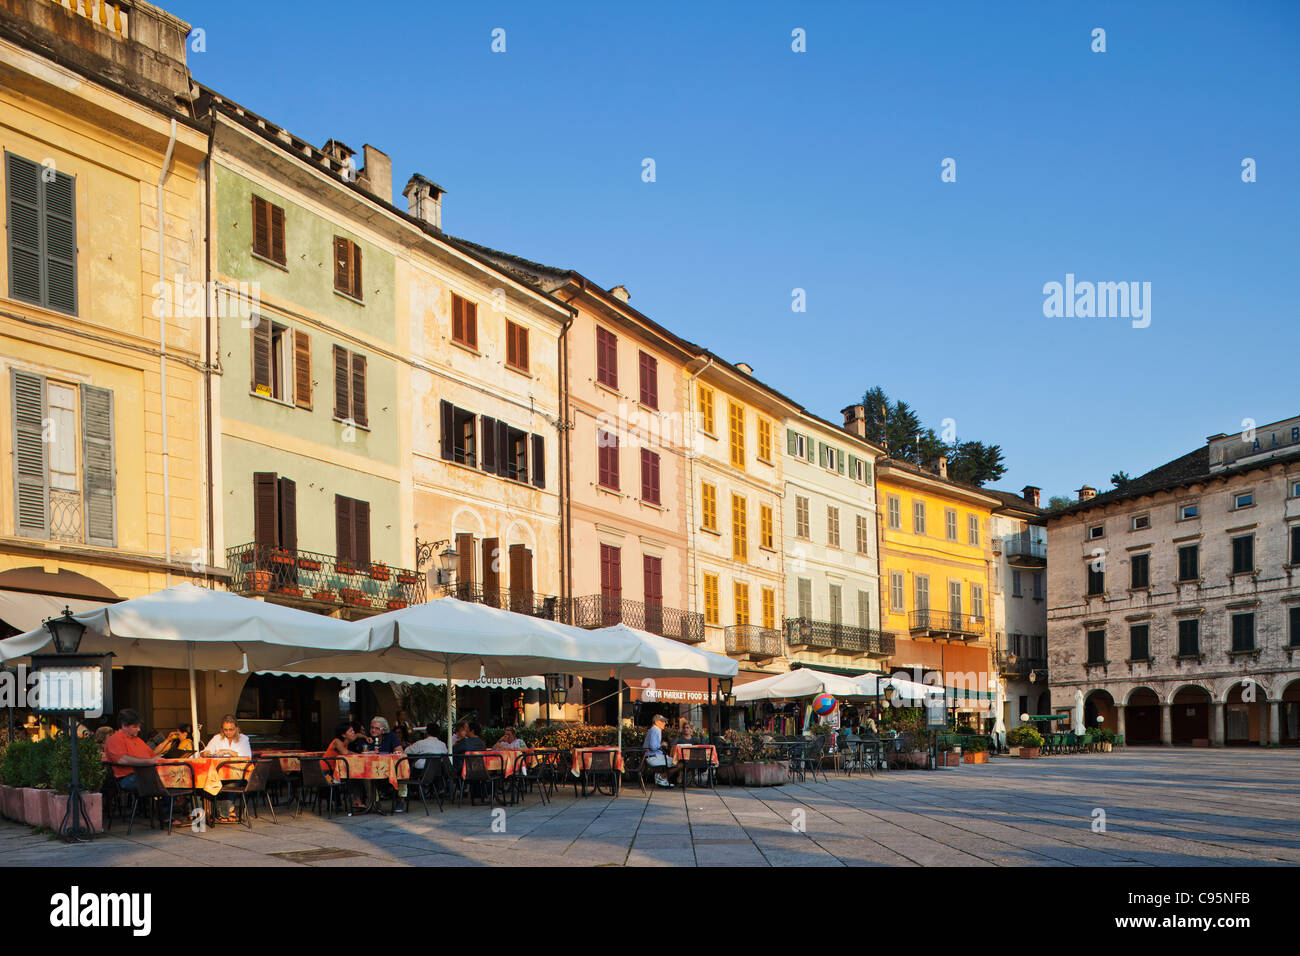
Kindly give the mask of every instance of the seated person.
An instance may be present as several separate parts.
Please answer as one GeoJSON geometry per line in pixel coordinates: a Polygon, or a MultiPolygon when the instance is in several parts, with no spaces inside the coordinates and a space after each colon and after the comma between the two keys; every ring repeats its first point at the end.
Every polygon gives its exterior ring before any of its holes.
{"type": "Polygon", "coordinates": [[[674,746],[688,746],[703,743],[703,740],[696,740],[693,735],[694,732],[692,726],[688,723],[684,723],[676,741],[674,746]]]}
{"type": "MultiPolygon", "coordinates": [[[[405,748],[405,752],[408,756],[423,755],[444,755],[448,753],[446,742],[442,739],[443,731],[438,725],[431,723],[426,727],[426,736],[422,739],[405,748]]],[[[412,761],[412,773],[422,771],[425,763],[423,759],[412,761]]]]}
{"type": "MultiPolygon", "coordinates": [[[[349,721],[339,723],[334,737],[323,752],[321,757],[328,758],[346,757],[354,753],[354,745],[362,741],[355,724],[349,721]]],[[[335,760],[321,760],[321,767],[328,781],[333,782],[336,765],[335,760]]],[[[352,794],[353,809],[365,806],[360,796],[360,783],[352,783],[349,788],[352,794]]]]}
{"type": "Polygon", "coordinates": [[[397,734],[403,746],[410,742],[411,732],[410,724],[403,709],[398,709],[392,727],[393,732],[397,734]]]}
{"type": "Polygon", "coordinates": [[[179,731],[174,731],[165,737],[156,748],[152,748],[138,737],[143,723],[138,713],[130,709],[123,709],[118,716],[119,729],[108,737],[104,745],[104,760],[111,764],[119,788],[125,792],[138,793],[138,784],[133,767],[151,765],[158,762],[163,751],[171,746],[179,737],[179,731]]]}
{"type": "MultiPolygon", "coordinates": [[[[237,720],[233,715],[227,714],[222,719],[220,733],[213,737],[201,755],[205,757],[223,757],[237,759],[252,759],[251,743],[248,737],[241,733],[237,720]]],[[[234,822],[237,818],[232,800],[219,800],[217,804],[215,814],[213,818],[215,822],[234,822]]],[[[248,765],[241,765],[248,769],[248,765]]]]}
{"type": "Polygon", "coordinates": [[[167,760],[193,754],[195,749],[190,724],[185,724],[177,731],[179,735],[171,746],[163,755],[167,760]]]}
{"type": "Polygon", "coordinates": [[[370,725],[370,742],[376,752],[383,754],[403,754],[403,746],[399,735],[391,730],[386,718],[380,716],[372,717],[370,725]]]}
{"type": "Polygon", "coordinates": [[[501,738],[491,749],[496,750],[520,750],[527,749],[525,743],[517,735],[514,727],[506,727],[501,738]]]}
{"type": "Polygon", "coordinates": [[[662,772],[656,772],[654,778],[657,785],[670,788],[681,772],[681,768],[675,765],[671,757],[664,753],[662,732],[667,722],[664,716],[657,714],[652,719],[651,725],[646,734],[643,746],[646,752],[645,765],[657,768],[669,768],[667,778],[662,772]]]}
{"type": "Polygon", "coordinates": [[[481,726],[475,721],[466,720],[460,723],[456,729],[456,740],[453,746],[453,754],[459,754],[469,751],[485,751],[489,749],[486,744],[481,738],[481,726]]]}

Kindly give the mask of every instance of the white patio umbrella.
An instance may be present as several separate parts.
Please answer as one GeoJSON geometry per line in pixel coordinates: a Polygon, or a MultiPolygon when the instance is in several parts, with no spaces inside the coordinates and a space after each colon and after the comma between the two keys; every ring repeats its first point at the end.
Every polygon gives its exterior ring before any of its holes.
{"type": "Polygon", "coordinates": [[[995,703],[995,710],[993,735],[1000,749],[1005,739],[1006,729],[1004,718],[1004,713],[1006,698],[1004,685],[1001,680],[995,678],[993,684],[995,703]]]}
{"type": "Polygon", "coordinates": [[[725,656],[622,624],[618,624],[596,630],[591,633],[606,635],[622,640],[631,639],[640,645],[637,662],[613,668],[619,683],[617,693],[617,744],[621,750],[622,728],[622,681],[627,679],[685,677],[735,677],[738,672],[737,662],[725,656]]]}
{"type": "Polygon", "coordinates": [[[1084,697],[1081,690],[1076,689],[1075,694],[1074,708],[1072,715],[1072,732],[1076,734],[1082,734],[1084,731],[1084,697]]]}
{"type": "Polygon", "coordinates": [[[825,693],[840,697],[858,697],[871,696],[871,692],[865,690],[859,679],[815,670],[810,668],[801,668],[747,683],[734,692],[738,701],[748,701],[764,699],[802,698],[825,693]]]}
{"type": "Polygon", "coordinates": [[[924,684],[897,677],[887,677],[871,674],[856,679],[862,696],[884,696],[886,688],[893,688],[899,698],[911,700],[923,700],[943,693],[943,688],[934,685],[924,684]]]}
{"type": "MultiPolygon", "coordinates": [[[[199,734],[194,674],[196,670],[248,671],[290,657],[299,657],[331,650],[360,653],[369,647],[370,633],[368,627],[224,592],[199,587],[187,582],[146,595],[73,615],[73,619],[86,626],[79,650],[85,653],[113,653],[117,665],[186,669],[189,673],[191,719],[195,736],[199,734]]],[[[53,640],[46,627],[0,641],[0,662],[42,652],[53,640]]]]}

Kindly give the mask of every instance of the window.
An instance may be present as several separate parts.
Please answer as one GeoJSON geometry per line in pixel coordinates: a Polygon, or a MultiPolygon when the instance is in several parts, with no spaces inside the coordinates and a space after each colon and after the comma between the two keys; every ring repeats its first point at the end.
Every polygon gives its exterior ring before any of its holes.
{"type": "Polygon", "coordinates": [[[930,606],[929,595],[929,576],[919,575],[914,580],[914,592],[916,609],[920,612],[928,611],[930,606]]]}
{"type": "Polygon", "coordinates": [[[787,432],[787,450],[790,455],[803,459],[808,457],[808,453],[809,441],[807,437],[788,429],[787,432]]]}
{"type": "Polygon", "coordinates": [[[902,572],[890,572],[890,598],[891,610],[895,612],[901,613],[905,612],[904,576],[902,572]]]}
{"type": "Polygon", "coordinates": [[[849,455],[849,475],[856,481],[863,483],[867,480],[866,476],[869,468],[869,464],[853,455],[849,455]]]}
{"type": "Polygon", "coordinates": [[[1294,605],[1289,610],[1289,647],[1300,647],[1300,605],[1294,605]]]}
{"type": "Polygon", "coordinates": [[[734,601],[735,623],[741,626],[747,626],[750,622],[749,587],[747,583],[741,582],[734,582],[734,601]]]}
{"type": "Polygon", "coordinates": [[[1193,581],[1199,579],[1199,546],[1194,544],[1178,547],[1179,570],[1178,580],[1183,581],[1193,581]]]}
{"type": "Polygon", "coordinates": [[[1087,649],[1087,663],[1092,664],[1106,663],[1105,630],[1089,630],[1086,635],[1087,649]]]}
{"type": "Polygon", "coordinates": [[[829,591],[829,601],[830,621],[833,625],[838,626],[842,625],[843,616],[842,609],[842,586],[838,584],[830,584],[828,589],[829,591]]]}
{"type": "Polygon", "coordinates": [[[744,497],[733,493],[731,497],[732,512],[733,558],[739,561],[747,561],[747,507],[744,497]]]}
{"type": "Polygon", "coordinates": [[[1130,564],[1131,576],[1130,587],[1134,589],[1149,588],[1149,554],[1132,555],[1130,564]]]}
{"type": "Polygon", "coordinates": [[[807,620],[813,617],[812,603],[812,583],[810,579],[797,579],[797,589],[798,617],[807,620]]]}
{"type": "Polygon", "coordinates": [[[335,397],[334,417],[341,421],[349,421],[363,427],[368,425],[366,402],[366,357],[349,351],[336,344],[333,348],[335,397]]]}
{"type": "Polygon", "coordinates": [[[254,194],[252,199],[253,233],[253,253],[280,265],[286,265],[287,261],[285,239],[285,222],[284,209],[254,194]]]}
{"type": "Polygon", "coordinates": [[[1290,556],[1289,563],[1292,565],[1300,565],[1300,525],[1293,525],[1290,529],[1290,556]]]}
{"type": "Polygon", "coordinates": [[[774,531],[773,510],[770,505],[762,504],[760,508],[760,546],[769,550],[774,549],[774,531]]]}
{"type": "Polygon", "coordinates": [[[1033,572],[1033,597],[1037,600],[1044,600],[1044,574],[1040,571],[1033,572]]]}
{"type": "Polygon", "coordinates": [[[485,472],[519,482],[529,482],[537,488],[545,488],[545,441],[542,435],[530,434],[505,422],[455,406],[444,400],[441,404],[441,459],[472,467],[481,467],[485,472]]]}
{"type": "Polygon", "coordinates": [[[1093,540],[1098,539],[1104,536],[1104,525],[1096,525],[1088,528],[1088,539],[1093,540]]]}
{"type": "Polygon", "coordinates": [[[642,448],[641,453],[641,496],[644,501],[657,505],[661,503],[660,492],[660,457],[658,453],[642,448]]]}
{"type": "Polygon", "coordinates": [[[946,539],[950,541],[956,541],[958,536],[958,529],[957,512],[953,509],[945,509],[945,531],[946,539]]]}
{"type": "Polygon", "coordinates": [[[617,351],[617,336],[602,327],[597,326],[596,334],[597,382],[616,390],[618,386],[617,351]]]}
{"type": "Polygon", "coordinates": [[[600,548],[602,622],[604,626],[609,626],[620,622],[622,609],[621,548],[601,543],[600,548]]]}
{"type": "Polygon", "coordinates": [[[1255,613],[1232,614],[1232,651],[1250,651],[1255,649],[1255,613]]]}
{"type": "MultiPolygon", "coordinates": [[[[442,441],[441,454],[442,459],[473,467],[477,465],[477,417],[473,412],[459,408],[444,400],[441,404],[442,432],[442,441]]],[[[492,444],[490,436],[485,443],[489,448],[492,444]]]]}
{"type": "Polygon", "coordinates": [[[1149,647],[1149,625],[1142,624],[1130,626],[1130,660],[1146,660],[1150,658],[1149,647]]]}
{"type": "Polygon", "coordinates": [[[864,555],[869,555],[869,548],[870,530],[868,520],[865,516],[856,515],[856,523],[857,553],[864,555]]]}
{"type": "Polygon", "coordinates": [[[452,298],[452,339],[456,342],[471,349],[477,350],[478,346],[477,337],[477,304],[453,293],[452,298]]]}
{"type": "Polygon", "coordinates": [[[16,299],[73,315],[77,314],[75,178],[6,152],[9,295],[16,299]]]}
{"type": "Polygon", "coordinates": [[[963,613],[962,606],[962,583],[959,581],[949,581],[949,613],[954,626],[960,622],[963,613]]]}
{"type": "Polygon", "coordinates": [[[858,627],[866,630],[871,628],[870,599],[870,595],[868,591],[859,590],[857,593],[858,609],[858,627]]]}
{"type": "Polygon", "coordinates": [[[1179,507],[1179,521],[1187,520],[1199,517],[1199,504],[1186,504],[1179,507]]]}
{"type": "Polygon", "coordinates": [[[1254,502],[1253,495],[1253,491],[1234,495],[1234,499],[1233,509],[1236,510],[1253,506],[1254,502]]]}
{"type": "Polygon", "coordinates": [[[758,441],[757,456],[759,460],[770,463],[772,459],[772,425],[767,419],[758,418],[758,441]]]}
{"type": "Polygon", "coordinates": [[[770,630],[775,629],[775,593],[773,589],[769,588],[763,588],[761,592],[762,606],[763,628],[770,630]]]}
{"type": "Polygon", "coordinates": [[[901,530],[901,506],[899,496],[889,495],[887,501],[888,527],[892,530],[901,530]]]}
{"type": "Polygon", "coordinates": [[[968,544],[975,546],[979,546],[980,542],[980,523],[978,515],[968,515],[968,544]]]}
{"type": "Polygon", "coordinates": [[[368,502],[335,495],[336,513],[336,561],[349,563],[364,572],[370,567],[370,507],[368,502]]]}
{"type": "Polygon", "coordinates": [[[926,532],[926,504],[922,501],[913,501],[913,529],[915,534],[924,535],[926,532]]]}
{"type": "Polygon", "coordinates": [[[1253,546],[1254,535],[1245,535],[1232,538],[1232,574],[1253,573],[1255,569],[1253,546]]]}
{"type": "Polygon", "coordinates": [[[1300,480],[1294,480],[1291,484],[1291,488],[1290,497],[1300,497],[1300,480]]]}
{"type": "Polygon", "coordinates": [[[717,531],[717,498],[716,487],[710,484],[701,482],[702,510],[702,523],[704,528],[711,531],[717,531]]]}
{"type": "Polygon", "coordinates": [[[529,436],[526,432],[509,426],[497,420],[496,424],[498,453],[498,474],[509,479],[521,482],[528,482],[528,452],[529,436]],[[500,456],[501,440],[504,432],[504,457],[500,456]]]}
{"type": "Polygon", "coordinates": [[[729,401],[730,462],[733,466],[744,469],[745,464],[744,407],[729,401]]]}
{"type": "Polygon", "coordinates": [[[1099,570],[1093,567],[1093,562],[1090,562],[1087,571],[1087,592],[1088,596],[1097,596],[1104,595],[1105,591],[1105,574],[1104,570],[1099,570]]]}
{"type": "Polygon", "coordinates": [[[1199,654],[1199,618],[1187,618],[1178,621],[1178,656],[1194,656],[1199,654]]]}
{"type": "Polygon", "coordinates": [[[658,556],[643,555],[643,590],[644,600],[647,606],[647,610],[656,609],[656,628],[648,628],[654,633],[662,633],[663,626],[662,615],[662,558],[658,556]]]}
{"type": "Polygon", "coordinates": [[[644,352],[638,352],[639,383],[639,399],[641,404],[652,409],[658,409],[657,358],[644,352]]]}
{"type": "Polygon", "coordinates": [[[796,512],[795,533],[797,538],[810,541],[810,522],[809,499],[805,497],[796,496],[795,501],[796,512]]]}
{"type": "Polygon", "coordinates": [[[616,433],[603,430],[598,430],[598,474],[599,485],[607,489],[617,491],[620,486],[619,453],[619,439],[616,433]]]}
{"type": "Polygon", "coordinates": [[[256,472],[253,476],[253,489],[254,543],[265,548],[280,548],[292,551],[297,549],[296,520],[296,485],[291,479],[280,477],[274,473],[256,472]]]}
{"type": "Polygon", "coordinates": [[[829,471],[843,473],[844,471],[844,461],[843,454],[837,448],[819,443],[821,459],[821,465],[829,471]]]}
{"type": "Polygon", "coordinates": [[[839,513],[839,508],[827,506],[827,527],[828,547],[836,548],[840,548],[839,513]]]}
{"type": "Polygon", "coordinates": [[[1021,571],[1018,569],[1012,569],[1012,597],[1022,597],[1021,582],[1021,571]]]}
{"type": "Polygon", "coordinates": [[[700,424],[701,429],[710,434],[715,433],[714,398],[713,390],[700,385],[698,389],[698,397],[700,424]]]}
{"type": "Polygon", "coordinates": [[[985,616],[984,611],[984,595],[983,586],[972,584],[970,589],[971,591],[971,615],[978,621],[983,621],[985,616]]]}
{"type": "Polygon", "coordinates": [[[528,372],[530,368],[529,341],[529,329],[506,319],[507,359],[507,365],[519,371],[528,372]]]}
{"type": "Polygon", "coordinates": [[[363,299],[362,280],[362,255],[360,245],[346,238],[337,236],[334,239],[334,289],[357,300],[363,299]]]}
{"type": "Polygon", "coordinates": [[[13,460],[15,495],[15,535],[111,547],[116,545],[115,499],[116,485],[113,391],[93,386],[55,383],[43,376],[15,369],[11,370],[11,396],[13,412],[13,460]],[[80,423],[77,427],[79,399],[80,423]]]}
{"type": "Polygon", "coordinates": [[[720,622],[719,605],[719,588],[718,575],[706,573],[703,576],[704,606],[705,624],[717,626],[720,622]]]}
{"type": "Polygon", "coordinates": [[[311,384],[310,345],[308,336],[301,332],[293,332],[263,316],[255,316],[251,334],[251,389],[255,394],[307,408],[311,408],[311,384]]]}
{"type": "Polygon", "coordinates": [[[1131,530],[1144,530],[1150,528],[1150,514],[1136,515],[1132,518],[1131,525],[1131,530]]]}

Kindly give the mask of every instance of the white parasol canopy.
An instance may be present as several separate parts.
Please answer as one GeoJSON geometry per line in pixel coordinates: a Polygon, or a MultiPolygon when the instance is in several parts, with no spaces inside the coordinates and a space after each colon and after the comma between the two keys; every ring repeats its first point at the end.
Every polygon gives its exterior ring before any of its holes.
{"type": "Polygon", "coordinates": [[[882,677],[878,675],[866,675],[857,679],[860,688],[859,694],[863,696],[883,697],[887,688],[892,687],[899,698],[911,700],[923,700],[944,694],[944,688],[934,685],[924,684],[896,677],[882,677]]]}
{"type": "Polygon", "coordinates": [[[861,680],[807,668],[800,668],[785,673],[747,683],[735,690],[734,695],[738,701],[802,698],[825,693],[845,698],[871,696],[871,692],[864,690],[861,680]]]}
{"type": "Polygon", "coordinates": [[[1072,732],[1076,734],[1080,734],[1084,733],[1084,697],[1081,690],[1076,689],[1075,694],[1074,707],[1072,715],[1072,732]]]}

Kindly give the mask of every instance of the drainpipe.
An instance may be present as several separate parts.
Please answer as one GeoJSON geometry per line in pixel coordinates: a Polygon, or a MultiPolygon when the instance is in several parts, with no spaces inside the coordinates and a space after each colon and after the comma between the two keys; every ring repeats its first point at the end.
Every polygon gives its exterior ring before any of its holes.
{"type": "MultiPolygon", "coordinates": [[[[696,379],[712,366],[714,359],[710,354],[706,363],[688,379],[688,412],[691,423],[691,446],[686,450],[690,464],[690,488],[688,492],[687,501],[692,505],[688,517],[688,522],[690,529],[690,553],[693,558],[697,551],[697,523],[694,517],[694,492],[696,485],[695,471],[696,449],[696,432],[698,428],[698,410],[696,406],[697,391],[694,385],[696,379]]],[[[694,610],[696,602],[696,562],[691,560],[690,585],[688,592],[691,606],[689,610],[694,610]]]]}
{"type": "Polygon", "coordinates": [[[215,138],[215,120],[209,134],[208,156],[206,162],[204,220],[205,315],[204,334],[204,381],[207,511],[207,563],[210,568],[215,566],[215,519],[213,450],[214,446],[212,396],[212,370],[213,366],[212,323],[217,310],[213,308],[215,296],[211,280],[213,231],[211,227],[212,207],[212,181],[214,173],[215,138]]]}
{"type": "MultiPolygon", "coordinates": [[[[162,433],[161,432],[164,526],[164,548],[167,565],[167,585],[171,583],[170,565],[172,558],[169,465],[167,384],[166,309],[161,309],[159,330],[162,433]]],[[[177,135],[177,124],[174,118],[170,121],[170,135],[157,186],[158,271],[161,294],[165,280],[164,186],[168,177],[177,135]]]]}
{"type": "Polygon", "coordinates": [[[567,333],[577,317],[578,311],[571,302],[586,291],[586,279],[580,279],[580,290],[564,302],[571,313],[562,328],[558,342],[559,348],[561,399],[560,419],[561,463],[561,509],[562,513],[561,530],[561,599],[566,614],[571,611],[572,573],[571,447],[568,414],[569,382],[569,367],[567,352],[567,333]]]}

